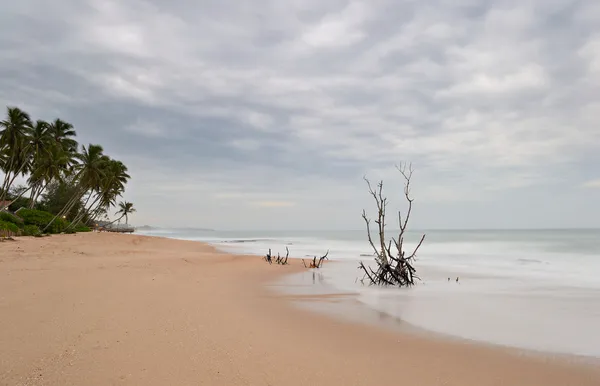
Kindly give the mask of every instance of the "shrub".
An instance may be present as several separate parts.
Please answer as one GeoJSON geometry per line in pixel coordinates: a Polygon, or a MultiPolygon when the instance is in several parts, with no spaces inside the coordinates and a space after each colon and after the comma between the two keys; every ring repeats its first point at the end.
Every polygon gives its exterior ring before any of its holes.
{"type": "Polygon", "coordinates": [[[22,209],[18,211],[18,215],[23,219],[25,224],[28,225],[46,226],[52,219],[54,217],[51,213],[38,210],[30,209],[22,209]]]}
{"type": "Polygon", "coordinates": [[[82,232],[91,232],[91,228],[88,227],[84,225],[79,225],[73,228],[75,232],[79,233],[82,232]]]}
{"type": "Polygon", "coordinates": [[[15,224],[19,227],[22,227],[24,223],[23,219],[10,213],[2,211],[0,211],[0,221],[3,221],[15,224]]]}
{"type": "MultiPolygon", "coordinates": [[[[42,230],[51,222],[54,217],[55,216],[51,213],[43,211],[31,209],[21,209],[18,213],[19,216],[23,218],[25,225],[34,225],[38,226],[42,230]]],[[[62,218],[58,218],[45,230],[49,233],[59,233],[63,232],[68,225],[68,222],[62,218]]]]}
{"type": "Polygon", "coordinates": [[[64,219],[60,218],[57,218],[47,230],[48,233],[55,234],[63,232],[68,226],[69,222],[64,219]]]}
{"type": "Polygon", "coordinates": [[[5,236],[11,236],[12,234],[17,235],[21,232],[20,231],[19,227],[15,224],[10,222],[0,220],[0,235],[5,236]]]}
{"type": "Polygon", "coordinates": [[[41,231],[39,227],[36,225],[25,225],[23,229],[22,234],[25,236],[37,236],[41,235],[41,231]]]}

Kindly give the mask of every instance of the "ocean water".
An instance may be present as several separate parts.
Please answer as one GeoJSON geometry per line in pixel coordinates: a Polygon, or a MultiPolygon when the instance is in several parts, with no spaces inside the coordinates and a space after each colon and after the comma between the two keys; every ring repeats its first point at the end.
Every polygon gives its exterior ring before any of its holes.
{"type": "MultiPolygon", "coordinates": [[[[422,280],[413,288],[405,289],[369,287],[360,284],[361,272],[357,269],[358,261],[373,262],[373,256],[364,231],[203,231],[180,229],[157,229],[140,233],[174,238],[207,242],[227,252],[263,255],[271,248],[274,254],[285,254],[285,247],[289,248],[291,257],[306,258],[324,255],[329,249],[329,258],[336,262],[327,264],[319,271],[320,284],[316,291],[345,292],[353,295],[361,306],[402,320],[424,329],[451,336],[538,351],[600,358],[600,230],[524,230],[424,231],[426,239],[417,256],[416,267],[422,280]]],[[[422,233],[414,232],[406,236],[408,247],[415,245],[422,233]]]]}

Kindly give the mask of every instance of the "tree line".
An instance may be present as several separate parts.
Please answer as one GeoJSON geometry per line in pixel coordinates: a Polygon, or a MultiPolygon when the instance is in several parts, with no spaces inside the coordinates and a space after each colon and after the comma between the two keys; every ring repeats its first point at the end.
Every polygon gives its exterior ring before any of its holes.
{"type": "MultiPolygon", "coordinates": [[[[7,107],[6,116],[0,123],[0,169],[4,174],[0,191],[0,211],[42,210],[51,213],[54,217],[39,230],[44,233],[59,219],[65,219],[70,222],[64,230],[82,225],[90,225],[102,217],[106,218],[111,208],[117,206],[117,200],[123,195],[126,185],[130,178],[126,165],[122,162],[106,155],[99,144],[80,145],[76,139],[76,132],[72,124],[59,119],[49,122],[42,120],[32,120],[28,113],[16,107],[7,107]],[[19,176],[26,180],[26,185],[13,186],[19,176]]],[[[118,204],[119,220],[135,211],[132,203],[123,201],[118,204]]]]}

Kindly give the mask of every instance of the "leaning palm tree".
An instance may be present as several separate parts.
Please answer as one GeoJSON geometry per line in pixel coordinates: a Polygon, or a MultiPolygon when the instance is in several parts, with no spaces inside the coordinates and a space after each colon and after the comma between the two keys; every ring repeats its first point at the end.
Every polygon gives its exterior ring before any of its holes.
{"type": "Polygon", "coordinates": [[[74,166],[74,180],[77,187],[76,192],[63,208],[49,223],[44,229],[44,231],[59,217],[64,215],[70,212],[78,201],[80,201],[85,194],[98,189],[101,184],[102,179],[104,175],[104,166],[109,161],[108,157],[103,154],[103,148],[99,145],[90,144],[88,147],[82,146],[82,152],[75,156],[80,162],[74,166]]]}
{"type": "MultiPolygon", "coordinates": [[[[29,173],[33,176],[37,171],[42,160],[48,157],[51,145],[48,133],[48,127],[47,123],[39,119],[36,123],[32,125],[28,138],[26,138],[22,150],[23,156],[21,162],[24,162],[20,169],[21,174],[25,174],[29,173]]],[[[29,182],[27,189],[22,189],[18,196],[14,198],[11,204],[20,198],[27,192],[31,190],[31,200],[33,197],[35,192],[39,185],[35,179],[33,181],[30,175],[29,182]]]]}
{"type": "Polygon", "coordinates": [[[121,214],[121,215],[118,220],[123,219],[121,218],[125,217],[125,224],[129,223],[128,222],[128,215],[133,213],[137,210],[133,207],[133,203],[125,201],[126,202],[120,202],[119,205],[119,210],[114,214],[121,214]]]}
{"type": "Polygon", "coordinates": [[[115,205],[117,198],[123,194],[127,182],[130,177],[127,172],[127,168],[121,161],[110,159],[103,165],[103,176],[98,187],[94,188],[80,212],[72,223],[72,225],[76,225],[87,216],[88,220],[96,219],[99,207],[106,210],[115,205]],[[90,206],[86,205],[93,194],[95,197],[90,206]]]}
{"type": "MultiPolygon", "coordinates": [[[[8,169],[8,164],[10,156],[9,155],[9,150],[7,146],[0,146],[0,170],[4,172],[4,171],[8,169]]],[[[0,195],[2,192],[3,187],[4,189],[4,183],[0,188],[0,195]]]]}
{"type": "Polygon", "coordinates": [[[5,174],[2,186],[0,189],[0,202],[4,199],[17,176],[24,173],[29,165],[29,138],[32,126],[30,117],[27,113],[15,107],[7,107],[7,116],[5,120],[0,121],[0,148],[4,154],[2,158],[2,169],[5,174]]]}

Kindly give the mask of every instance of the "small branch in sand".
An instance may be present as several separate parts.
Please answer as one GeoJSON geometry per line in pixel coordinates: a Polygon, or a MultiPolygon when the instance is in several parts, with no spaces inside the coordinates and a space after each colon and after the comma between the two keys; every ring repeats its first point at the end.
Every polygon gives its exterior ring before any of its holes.
{"type": "Polygon", "coordinates": [[[266,254],[264,258],[266,262],[267,261],[270,264],[272,264],[272,259],[271,250],[270,248],[267,254],[266,254]]]}
{"type": "Polygon", "coordinates": [[[313,261],[309,260],[308,259],[309,263],[308,266],[303,258],[302,261],[303,263],[305,268],[320,268],[322,265],[324,260],[328,260],[328,256],[329,250],[328,250],[325,255],[324,255],[319,258],[316,257],[318,256],[314,256],[313,261]]]}
{"type": "Polygon", "coordinates": [[[276,263],[282,265],[286,265],[289,263],[287,262],[289,255],[289,250],[287,246],[286,247],[286,255],[285,257],[281,257],[278,252],[278,256],[276,260],[276,263]]]}

